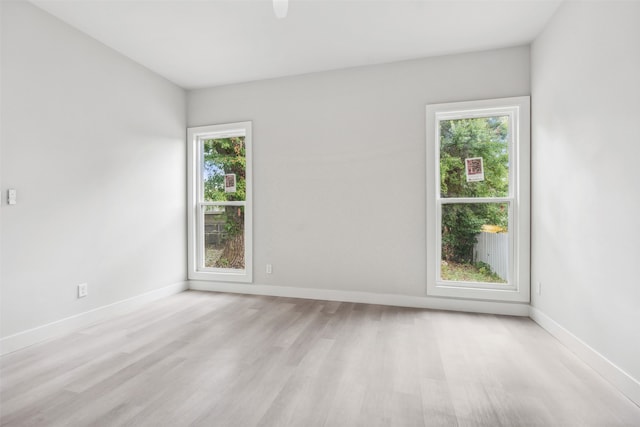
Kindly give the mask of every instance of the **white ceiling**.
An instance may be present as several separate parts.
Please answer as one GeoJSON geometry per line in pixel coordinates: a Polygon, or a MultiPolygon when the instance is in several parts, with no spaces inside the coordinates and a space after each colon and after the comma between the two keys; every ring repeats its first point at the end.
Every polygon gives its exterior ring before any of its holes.
{"type": "Polygon", "coordinates": [[[527,44],[537,36],[558,7],[560,1],[494,0],[450,1],[361,0],[357,1],[317,0],[290,0],[288,17],[278,20],[273,13],[271,0],[212,0],[204,1],[150,0],[142,1],[120,0],[31,0],[39,7],[182,87],[189,89],[417,58],[527,44]]]}

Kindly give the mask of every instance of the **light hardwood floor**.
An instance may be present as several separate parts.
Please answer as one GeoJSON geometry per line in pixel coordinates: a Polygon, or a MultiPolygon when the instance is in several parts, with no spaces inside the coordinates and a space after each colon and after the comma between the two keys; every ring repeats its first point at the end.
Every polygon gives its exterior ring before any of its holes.
{"type": "Polygon", "coordinates": [[[640,410],[530,319],[358,304],[187,291],[154,303],[141,310],[82,331],[7,355],[1,359],[1,425],[9,426],[447,426],[640,426],[640,410]]]}

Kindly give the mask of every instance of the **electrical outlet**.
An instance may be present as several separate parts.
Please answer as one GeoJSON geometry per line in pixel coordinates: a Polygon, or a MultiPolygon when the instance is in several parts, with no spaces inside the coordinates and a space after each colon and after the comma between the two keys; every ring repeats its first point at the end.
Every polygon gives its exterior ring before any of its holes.
{"type": "Polygon", "coordinates": [[[77,286],[77,298],[83,298],[87,296],[88,294],[88,284],[86,283],[82,283],[77,286]]]}
{"type": "Polygon", "coordinates": [[[272,265],[270,264],[266,264],[266,273],[268,274],[272,274],[272,265]]]}
{"type": "Polygon", "coordinates": [[[17,202],[16,196],[17,198],[17,193],[15,189],[9,189],[7,193],[7,203],[10,205],[15,205],[17,202]]]}

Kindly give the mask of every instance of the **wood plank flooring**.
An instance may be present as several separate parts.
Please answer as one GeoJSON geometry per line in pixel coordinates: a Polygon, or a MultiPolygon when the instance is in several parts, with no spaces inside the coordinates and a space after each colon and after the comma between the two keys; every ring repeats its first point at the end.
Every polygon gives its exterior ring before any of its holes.
{"type": "Polygon", "coordinates": [[[0,376],[0,425],[6,426],[448,426],[640,426],[640,409],[529,319],[347,303],[188,291],[156,302],[136,312],[2,357],[0,376]]]}

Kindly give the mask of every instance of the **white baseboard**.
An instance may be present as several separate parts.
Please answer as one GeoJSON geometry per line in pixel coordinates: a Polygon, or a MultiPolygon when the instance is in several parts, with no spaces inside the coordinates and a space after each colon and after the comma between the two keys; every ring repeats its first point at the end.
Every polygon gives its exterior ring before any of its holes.
{"type": "Polygon", "coordinates": [[[559,324],[543,312],[534,307],[530,307],[530,318],[556,338],[564,345],[603,377],[638,406],[640,406],[640,382],[632,377],[594,349],[559,324]]]}
{"type": "Polygon", "coordinates": [[[91,325],[131,311],[149,302],[184,291],[188,289],[188,282],[177,282],[177,283],[133,297],[104,306],[100,307],[72,316],[21,332],[0,339],[0,355],[7,354],[40,342],[85,328],[91,325]]]}
{"type": "Polygon", "coordinates": [[[322,289],[279,286],[255,284],[244,284],[220,282],[190,281],[189,288],[193,290],[210,291],[272,296],[361,303],[444,310],[519,316],[529,316],[529,305],[525,303],[502,302],[467,300],[404,295],[322,289]]]}

